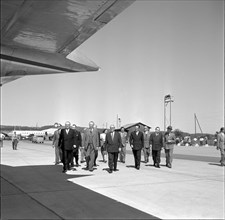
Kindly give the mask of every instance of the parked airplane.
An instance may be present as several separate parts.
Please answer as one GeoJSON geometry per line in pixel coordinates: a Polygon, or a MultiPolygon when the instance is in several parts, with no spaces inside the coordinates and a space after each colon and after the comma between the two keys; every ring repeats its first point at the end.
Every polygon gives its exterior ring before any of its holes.
{"type": "Polygon", "coordinates": [[[1,62],[1,85],[17,79],[27,75],[53,74],[57,73],[72,72],[97,71],[100,68],[91,61],[75,52],[74,50],[126,8],[136,0],[88,0],[84,1],[78,0],[47,0],[43,1],[29,0],[1,0],[1,52],[0,56],[1,62]]]}
{"type": "Polygon", "coordinates": [[[11,136],[15,133],[13,132],[16,132],[16,135],[20,136],[21,138],[25,138],[25,139],[29,137],[30,135],[34,135],[36,136],[38,135],[43,136],[47,135],[48,137],[52,137],[54,134],[55,130],[57,130],[57,128],[48,128],[50,129],[38,130],[14,130],[8,133],[7,135],[10,137],[13,137],[11,136]]]}

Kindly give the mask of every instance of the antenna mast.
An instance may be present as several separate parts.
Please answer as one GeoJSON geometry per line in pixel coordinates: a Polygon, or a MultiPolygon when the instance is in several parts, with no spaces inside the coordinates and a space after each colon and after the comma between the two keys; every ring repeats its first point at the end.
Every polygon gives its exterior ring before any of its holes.
{"type": "Polygon", "coordinates": [[[194,118],[195,126],[195,136],[196,134],[196,121],[197,123],[199,128],[201,132],[202,133],[203,133],[201,127],[197,118],[196,114],[194,114],[194,118]]]}

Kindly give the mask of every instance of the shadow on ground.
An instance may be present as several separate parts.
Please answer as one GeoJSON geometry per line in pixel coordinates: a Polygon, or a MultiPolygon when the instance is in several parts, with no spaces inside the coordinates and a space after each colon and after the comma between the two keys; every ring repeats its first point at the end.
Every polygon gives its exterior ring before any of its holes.
{"type": "Polygon", "coordinates": [[[2,188],[1,193],[1,215],[2,219],[82,219],[157,219],[157,218],[114,200],[97,193],[67,180],[71,178],[83,178],[93,174],[81,175],[72,174],[68,175],[62,172],[62,166],[58,165],[57,166],[51,165],[29,166],[12,167],[3,165],[1,165],[1,184],[2,188]]]}

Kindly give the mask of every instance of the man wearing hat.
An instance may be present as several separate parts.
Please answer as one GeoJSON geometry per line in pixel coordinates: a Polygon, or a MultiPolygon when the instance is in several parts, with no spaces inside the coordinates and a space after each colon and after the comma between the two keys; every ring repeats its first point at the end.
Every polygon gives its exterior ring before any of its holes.
{"type": "Polygon", "coordinates": [[[165,151],[166,161],[166,165],[168,168],[172,168],[173,152],[174,147],[176,140],[175,134],[172,131],[172,126],[168,126],[167,129],[167,133],[166,131],[164,139],[165,141],[165,151]]]}

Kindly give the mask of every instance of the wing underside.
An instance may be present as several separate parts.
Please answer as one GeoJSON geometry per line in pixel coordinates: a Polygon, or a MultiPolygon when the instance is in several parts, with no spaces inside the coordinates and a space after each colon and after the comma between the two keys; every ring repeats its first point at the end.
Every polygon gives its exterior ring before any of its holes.
{"type": "Polygon", "coordinates": [[[100,68],[88,59],[78,55],[71,60],[66,57],[101,28],[105,25],[126,8],[134,2],[134,0],[1,0],[1,83],[3,84],[10,81],[10,77],[14,80],[26,75],[47,74],[53,73],[72,72],[96,71],[100,68]]]}

